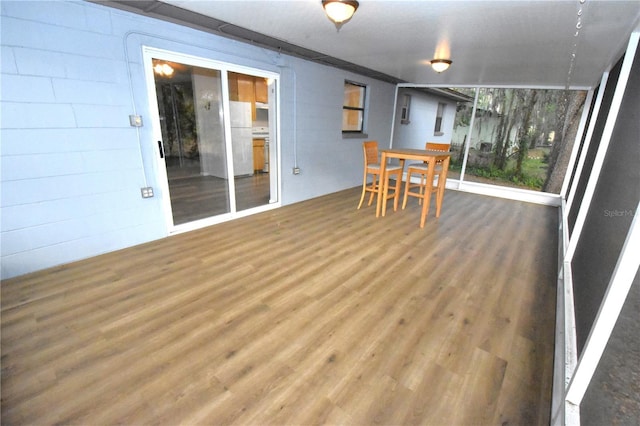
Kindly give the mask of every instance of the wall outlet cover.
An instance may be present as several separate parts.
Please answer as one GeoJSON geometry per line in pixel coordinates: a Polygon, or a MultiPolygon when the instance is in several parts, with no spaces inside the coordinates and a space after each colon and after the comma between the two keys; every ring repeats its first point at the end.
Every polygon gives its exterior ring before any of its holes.
{"type": "Polygon", "coordinates": [[[129,115],[130,125],[133,127],[141,127],[143,126],[142,117],[139,115],[129,115]]]}

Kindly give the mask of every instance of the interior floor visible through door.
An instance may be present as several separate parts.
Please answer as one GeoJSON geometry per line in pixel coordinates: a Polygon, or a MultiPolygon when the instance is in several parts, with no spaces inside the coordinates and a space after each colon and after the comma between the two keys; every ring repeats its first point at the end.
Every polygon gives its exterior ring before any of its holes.
{"type": "MultiPolygon", "coordinates": [[[[181,177],[169,178],[169,187],[171,194],[173,218],[176,225],[210,217],[214,215],[228,212],[229,201],[228,186],[227,180],[211,176],[192,175],[181,177]]],[[[250,176],[235,176],[237,210],[244,210],[262,205],[269,204],[270,192],[270,184],[269,173],[256,173],[250,176]]]]}

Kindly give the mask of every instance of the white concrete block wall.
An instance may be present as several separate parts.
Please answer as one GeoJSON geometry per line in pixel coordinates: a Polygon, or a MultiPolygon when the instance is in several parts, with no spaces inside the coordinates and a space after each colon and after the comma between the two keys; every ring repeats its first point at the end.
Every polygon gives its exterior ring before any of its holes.
{"type": "MultiPolygon", "coordinates": [[[[362,180],[362,141],[367,140],[378,140],[383,147],[389,144],[395,87],[379,81],[304,61],[290,59],[296,71],[297,88],[297,156],[301,174],[297,176],[292,176],[293,161],[292,136],[288,128],[292,123],[284,124],[283,128],[286,132],[282,142],[286,144],[283,152],[283,172],[284,180],[283,201],[287,203],[299,201],[359,185],[362,180]],[[367,130],[367,137],[351,139],[342,137],[342,104],[344,97],[344,83],[345,79],[367,85],[369,102],[367,130]]],[[[283,98],[289,99],[291,87],[285,87],[283,98]]],[[[287,109],[293,106],[287,104],[287,109]]]]}
{"type": "Polygon", "coordinates": [[[148,46],[281,73],[281,125],[282,203],[287,204],[359,185],[361,177],[361,139],[343,139],[340,130],[344,79],[370,85],[368,138],[389,141],[394,91],[393,85],[298,59],[285,57],[288,67],[278,67],[277,53],[176,25],[85,2],[75,1],[1,1],[1,78],[0,153],[1,277],[7,278],[168,236],[162,208],[163,194],[160,187],[155,139],[149,122],[137,132],[127,121],[134,108],[146,120],[150,120],[147,91],[142,63],[142,46],[148,46]],[[297,129],[297,158],[303,174],[293,176],[294,154],[293,127],[297,129]],[[141,199],[140,188],[144,186],[154,186],[155,198],[141,199]],[[125,60],[127,45],[129,69],[125,60]]]}
{"type": "Polygon", "coordinates": [[[1,3],[2,19],[1,39],[3,52],[2,74],[1,187],[2,277],[8,277],[161,237],[161,234],[142,219],[149,211],[150,203],[142,204],[138,188],[144,180],[135,133],[128,125],[130,106],[121,40],[111,32],[111,16],[105,8],[87,7],[85,3],[62,2],[10,2],[1,3]]]}
{"type": "Polygon", "coordinates": [[[408,94],[412,95],[410,107],[410,124],[401,124],[400,109],[396,112],[394,132],[394,147],[401,148],[414,148],[423,149],[426,142],[447,143],[451,143],[456,112],[456,102],[442,98],[428,95],[422,92],[408,89],[401,89],[399,92],[400,103],[404,94],[408,94]],[[436,136],[434,132],[438,103],[445,103],[446,105],[441,126],[442,135],[436,136]]]}

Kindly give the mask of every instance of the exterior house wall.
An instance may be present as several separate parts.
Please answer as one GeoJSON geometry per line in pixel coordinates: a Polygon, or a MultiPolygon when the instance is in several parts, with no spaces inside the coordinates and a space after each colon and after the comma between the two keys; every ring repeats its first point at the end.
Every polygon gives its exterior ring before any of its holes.
{"type": "Polygon", "coordinates": [[[391,133],[394,85],[306,61],[185,27],[86,2],[39,2],[1,1],[2,87],[1,102],[1,243],[2,279],[166,237],[168,233],[162,208],[163,197],[156,155],[157,143],[152,132],[142,55],[143,45],[259,69],[280,74],[281,203],[288,204],[359,185],[361,178],[361,139],[343,139],[341,132],[343,84],[347,79],[368,85],[368,138],[385,139],[391,133]],[[128,116],[135,113],[142,115],[144,126],[138,129],[130,126],[128,116]],[[141,199],[140,187],[154,186],[156,197],[141,199]],[[303,173],[293,176],[294,154],[303,173]]]}
{"type": "Polygon", "coordinates": [[[405,89],[400,89],[398,92],[398,105],[396,109],[393,140],[393,144],[394,148],[411,148],[424,149],[425,142],[447,143],[451,143],[452,139],[456,110],[456,102],[446,99],[426,94],[417,90],[405,89]],[[411,94],[411,99],[409,117],[409,124],[401,124],[401,105],[404,94],[411,94]],[[437,136],[434,133],[438,103],[442,103],[446,104],[441,127],[442,134],[437,136]]]}
{"type": "MultiPolygon", "coordinates": [[[[470,148],[480,150],[482,143],[490,143],[493,148],[498,130],[497,130],[500,123],[500,117],[497,115],[492,115],[482,110],[477,110],[477,114],[475,118],[474,126],[471,138],[471,143],[470,148]]],[[[458,125],[453,130],[452,144],[458,146],[462,146],[465,141],[465,137],[468,138],[469,129],[469,125],[458,125]]],[[[510,133],[509,138],[513,150],[515,146],[518,132],[518,128],[514,127],[510,133]]]]}

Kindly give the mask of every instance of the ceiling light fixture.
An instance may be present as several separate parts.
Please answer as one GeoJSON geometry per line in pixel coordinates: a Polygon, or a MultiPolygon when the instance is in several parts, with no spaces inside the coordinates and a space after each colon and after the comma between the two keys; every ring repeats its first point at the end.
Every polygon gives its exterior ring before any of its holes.
{"type": "Polygon", "coordinates": [[[434,59],[429,62],[436,73],[441,73],[449,68],[452,63],[452,61],[447,59],[434,59]]]}
{"type": "Polygon", "coordinates": [[[166,63],[162,64],[163,63],[157,63],[153,68],[155,73],[159,75],[164,76],[170,77],[174,74],[174,70],[170,65],[166,63]]]}
{"type": "Polygon", "coordinates": [[[335,24],[337,29],[339,30],[343,24],[350,20],[360,4],[355,0],[322,0],[323,7],[329,19],[335,24]]]}

